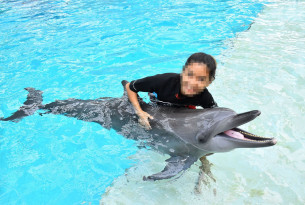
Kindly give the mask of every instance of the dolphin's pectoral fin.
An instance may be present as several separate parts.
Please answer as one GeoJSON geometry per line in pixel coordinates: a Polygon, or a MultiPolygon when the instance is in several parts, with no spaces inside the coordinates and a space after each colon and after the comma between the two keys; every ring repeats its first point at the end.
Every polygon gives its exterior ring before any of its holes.
{"type": "Polygon", "coordinates": [[[144,176],[143,179],[145,181],[151,180],[153,181],[157,180],[168,179],[175,176],[182,171],[183,171],[189,168],[193,163],[197,161],[198,158],[190,156],[175,156],[166,160],[167,164],[164,169],[160,172],[147,177],[144,176]]]}
{"type": "Polygon", "coordinates": [[[42,99],[43,101],[42,95],[42,91],[34,89],[35,88],[26,88],[24,89],[28,91],[27,99],[24,103],[23,106],[20,107],[19,110],[14,113],[10,116],[6,118],[0,118],[1,121],[10,121],[17,122],[21,120],[23,118],[27,116],[33,115],[36,111],[42,107],[42,99]]]}

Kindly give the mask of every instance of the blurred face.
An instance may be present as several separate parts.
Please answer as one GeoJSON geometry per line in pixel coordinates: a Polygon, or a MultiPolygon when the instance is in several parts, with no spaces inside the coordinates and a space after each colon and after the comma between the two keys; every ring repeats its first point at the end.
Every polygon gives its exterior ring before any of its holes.
{"type": "Polygon", "coordinates": [[[208,69],[206,65],[202,63],[192,63],[185,67],[185,68],[181,75],[181,92],[183,95],[191,97],[203,91],[211,82],[209,79],[209,74],[208,69]]]}

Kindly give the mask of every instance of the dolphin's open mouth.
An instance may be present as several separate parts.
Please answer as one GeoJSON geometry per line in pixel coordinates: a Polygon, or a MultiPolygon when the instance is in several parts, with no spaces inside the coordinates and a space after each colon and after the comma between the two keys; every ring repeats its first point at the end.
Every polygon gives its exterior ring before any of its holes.
{"type": "Polygon", "coordinates": [[[255,135],[251,133],[250,133],[238,128],[234,128],[223,132],[224,136],[236,139],[247,142],[254,143],[252,142],[259,143],[265,143],[276,144],[276,139],[274,138],[268,138],[260,136],[255,135]]]}
{"type": "MultiPolygon", "coordinates": [[[[210,126],[207,122],[204,126],[209,125],[210,127],[210,129],[203,129],[198,132],[196,136],[196,140],[203,144],[208,142],[210,139],[215,138],[215,141],[220,140],[218,141],[224,140],[228,142],[227,144],[235,144],[233,148],[244,148],[249,147],[247,148],[262,147],[271,146],[276,144],[276,139],[272,138],[268,138],[255,135],[239,128],[238,127],[247,123],[253,120],[258,116],[259,116],[261,112],[257,110],[253,110],[248,112],[237,114],[233,111],[233,112],[228,109],[226,110],[219,108],[213,108],[215,112],[213,120],[210,126]]],[[[224,144],[221,145],[224,146],[224,144]]]]}

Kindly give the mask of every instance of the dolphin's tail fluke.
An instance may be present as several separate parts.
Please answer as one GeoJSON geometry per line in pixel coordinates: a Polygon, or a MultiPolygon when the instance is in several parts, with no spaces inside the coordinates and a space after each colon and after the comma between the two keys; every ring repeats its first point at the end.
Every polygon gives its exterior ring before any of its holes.
{"type": "Polygon", "coordinates": [[[17,122],[21,120],[23,118],[27,116],[33,115],[36,111],[42,107],[42,103],[43,99],[42,94],[43,92],[34,88],[26,88],[24,89],[28,91],[27,99],[24,103],[23,106],[20,107],[19,110],[14,113],[10,116],[6,118],[0,118],[0,120],[5,121],[10,121],[17,122]]]}

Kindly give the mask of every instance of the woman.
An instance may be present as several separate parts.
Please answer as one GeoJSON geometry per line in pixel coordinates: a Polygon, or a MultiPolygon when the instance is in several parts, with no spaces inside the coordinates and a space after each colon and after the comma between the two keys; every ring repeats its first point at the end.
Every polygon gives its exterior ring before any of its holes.
{"type": "Polygon", "coordinates": [[[151,129],[148,118],[153,119],[153,117],[141,109],[136,93],[140,91],[153,93],[158,102],[164,104],[178,106],[186,106],[195,110],[195,106],[200,106],[204,108],[209,108],[217,106],[212,96],[207,89],[207,88],[215,78],[216,66],[216,61],[212,56],[204,53],[193,53],[187,60],[184,66],[181,74],[173,73],[168,73],[155,75],[132,81],[126,85],[126,88],[129,99],[133,106],[139,118],[139,122],[147,129],[151,129]]]}

